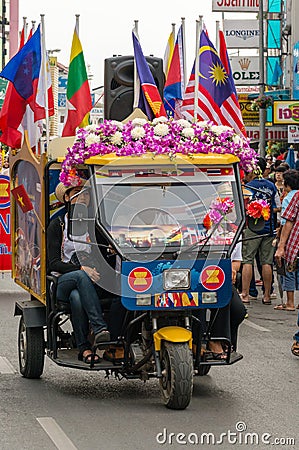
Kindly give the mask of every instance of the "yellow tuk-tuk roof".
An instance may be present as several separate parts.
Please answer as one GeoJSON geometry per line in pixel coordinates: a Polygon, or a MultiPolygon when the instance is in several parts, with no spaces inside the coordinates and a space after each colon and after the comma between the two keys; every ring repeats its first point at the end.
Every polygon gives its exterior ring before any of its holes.
{"type": "Polygon", "coordinates": [[[96,155],[85,160],[85,164],[96,165],[102,165],[113,164],[125,166],[140,165],[157,165],[184,164],[184,163],[204,166],[209,165],[217,166],[228,165],[239,162],[239,158],[230,154],[216,154],[212,153],[206,154],[195,154],[191,156],[176,153],[175,158],[171,159],[168,155],[154,155],[149,152],[139,156],[116,156],[115,152],[105,155],[96,155]]]}

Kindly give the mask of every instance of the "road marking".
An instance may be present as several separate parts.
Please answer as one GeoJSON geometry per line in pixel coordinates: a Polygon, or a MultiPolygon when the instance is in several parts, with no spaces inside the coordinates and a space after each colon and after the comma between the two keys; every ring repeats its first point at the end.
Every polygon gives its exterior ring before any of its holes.
{"type": "Polygon", "coordinates": [[[36,418],[36,419],[44,430],[48,435],[55,445],[59,450],[77,450],[77,448],[68,437],[57,423],[52,417],[44,417],[40,418],[36,418]]]}
{"type": "Polygon", "coordinates": [[[243,321],[243,325],[244,324],[259,331],[265,332],[269,332],[272,331],[264,327],[258,325],[252,322],[247,319],[243,321]]]}
{"type": "Polygon", "coordinates": [[[15,374],[16,372],[16,371],[9,361],[6,357],[1,357],[0,355],[0,374],[15,374]]]}

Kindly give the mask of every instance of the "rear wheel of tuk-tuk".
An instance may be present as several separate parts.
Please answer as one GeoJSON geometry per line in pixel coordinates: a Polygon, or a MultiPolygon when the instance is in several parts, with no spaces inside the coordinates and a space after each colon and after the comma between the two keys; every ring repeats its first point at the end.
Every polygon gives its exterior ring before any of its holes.
{"type": "Polygon", "coordinates": [[[44,342],[44,332],[42,327],[26,327],[23,316],[21,316],[19,327],[18,340],[18,344],[19,364],[20,372],[24,377],[29,378],[39,378],[43,372],[44,362],[45,347],[44,342]]]}
{"type": "Polygon", "coordinates": [[[191,399],[193,386],[193,362],[192,355],[188,343],[175,343],[164,341],[162,345],[161,354],[161,359],[162,377],[160,381],[160,384],[165,405],[166,406],[171,409],[185,409],[189,404],[191,399]]]}

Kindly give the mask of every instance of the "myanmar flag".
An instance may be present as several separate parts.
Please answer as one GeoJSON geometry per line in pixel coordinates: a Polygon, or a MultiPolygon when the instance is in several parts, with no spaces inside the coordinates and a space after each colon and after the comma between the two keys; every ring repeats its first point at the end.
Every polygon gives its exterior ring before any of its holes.
{"type": "Polygon", "coordinates": [[[88,114],[92,107],[92,103],[89,84],[87,77],[87,73],[81,43],[79,39],[77,25],[75,28],[72,44],[67,86],[67,115],[64,127],[62,132],[62,136],[75,136],[77,127],[83,127],[88,125],[88,114]]]}

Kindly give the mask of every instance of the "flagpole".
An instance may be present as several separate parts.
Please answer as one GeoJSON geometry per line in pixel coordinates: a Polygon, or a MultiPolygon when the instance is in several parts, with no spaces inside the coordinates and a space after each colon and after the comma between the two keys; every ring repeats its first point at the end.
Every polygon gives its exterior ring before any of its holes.
{"type": "MultiPolygon", "coordinates": [[[[259,91],[259,95],[262,97],[265,91],[265,81],[264,58],[264,30],[263,13],[264,15],[263,6],[263,1],[260,1],[259,6],[259,70],[260,76],[259,91]]],[[[266,108],[259,108],[259,135],[260,133],[259,140],[259,152],[261,157],[265,157],[265,132],[266,116],[267,112],[266,108]]]]}
{"type": "MultiPolygon", "coordinates": [[[[138,108],[140,92],[140,81],[137,72],[137,68],[135,58],[134,59],[134,95],[133,106],[133,110],[137,108],[138,108]]],[[[138,20],[134,20],[134,28],[133,30],[139,41],[138,28],[138,20]]]]}
{"type": "Polygon", "coordinates": [[[185,19],[183,16],[181,19],[182,29],[183,45],[183,49],[184,67],[184,78],[183,83],[184,87],[184,91],[185,93],[186,81],[187,77],[186,68],[186,49],[185,32],[185,19]]]}
{"type": "Polygon", "coordinates": [[[28,24],[26,23],[27,17],[23,17],[23,21],[24,37],[24,42],[26,42],[28,34],[28,24]]]}
{"type": "Polygon", "coordinates": [[[194,121],[196,121],[196,113],[198,105],[198,96],[199,76],[199,55],[200,41],[199,43],[200,38],[200,34],[202,30],[202,20],[203,16],[199,16],[199,20],[196,20],[196,44],[195,65],[195,77],[194,84],[195,82],[194,91],[194,121]]]}
{"type": "Polygon", "coordinates": [[[218,21],[216,21],[216,49],[219,54],[219,36],[220,22],[218,21]]]}
{"type": "MultiPolygon", "coordinates": [[[[45,42],[45,30],[44,19],[45,15],[41,13],[40,18],[41,16],[41,27],[42,49],[42,62],[43,66],[42,68],[44,79],[44,93],[43,93],[45,97],[45,110],[46,132],[46,143],[47,149],[48,151],[49,145],[49,118],[48,101],[48,97],[47,82],[48,78],[47,65],[47,56],[45,42]]],[[[44,153],[44,148],[41,148],[41,154],[44,153]]]]}

